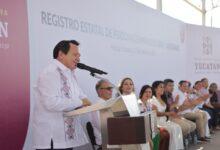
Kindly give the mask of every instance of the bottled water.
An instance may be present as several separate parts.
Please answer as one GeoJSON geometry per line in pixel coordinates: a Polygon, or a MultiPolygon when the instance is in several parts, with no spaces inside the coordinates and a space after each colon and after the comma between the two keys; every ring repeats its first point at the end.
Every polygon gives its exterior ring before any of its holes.
{"type": "Polygon", "coordinates": [[[193,141],[195,145],[198,143],[198,138],[195,132],[194,134],[193,141]]]}
{"type": "Polygon", "coordinates": [[[184,141],[184,145],[186,150],[189,149],[189,142],[187,138],[185,138],[184,141]]]}
{"type": "Polygon", "coordinates": [[[148,100],[146,106],[147,112],[153,111],[152,110],[152,105],[148,100]]]}

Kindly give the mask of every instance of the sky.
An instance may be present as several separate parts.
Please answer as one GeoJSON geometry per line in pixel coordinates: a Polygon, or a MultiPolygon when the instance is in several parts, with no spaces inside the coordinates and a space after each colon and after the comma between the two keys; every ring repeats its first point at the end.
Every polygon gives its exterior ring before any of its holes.
{"type": "MultiPolygon", "coordinates": [[[[202,25],[202,13],[191,6],[183,0],[162,0],[162,12],[165,14],[182,21],[186,23],[194,24],[198,25],[202,25]]],[[[211,9],[212,5],[211,4],[212,0],[208,0],[206,0],[206,11],[207,9],[206,18],[206,26],[220,28],[220,7],[215,8],[216,9],[211,9]]],[[[156,9],[156,1],[158,0],[134,0],[141,3],[149,7],[156,9]]],[[[191,0],[194,4],[200,8],[201,8],[201,0],[191,0]]],[[[214,1],[220,6],[220,0],[213,0],[214,1]]]]}

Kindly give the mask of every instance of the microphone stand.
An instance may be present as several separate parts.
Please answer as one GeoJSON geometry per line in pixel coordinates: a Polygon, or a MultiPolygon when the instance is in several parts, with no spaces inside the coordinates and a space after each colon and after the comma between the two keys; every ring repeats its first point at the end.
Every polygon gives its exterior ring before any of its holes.
{"type": "Polygon", "coordinates": [[[112,87],[116,90],[120,97],[122,95],[120,91],[119,90],[116,85],[115,85],[107,79],[100,76],[99,76],[93,72],[91,71],[90,70],[90,75],[95,78],[100,80],[104,80],[109,82],[112,87]]]}

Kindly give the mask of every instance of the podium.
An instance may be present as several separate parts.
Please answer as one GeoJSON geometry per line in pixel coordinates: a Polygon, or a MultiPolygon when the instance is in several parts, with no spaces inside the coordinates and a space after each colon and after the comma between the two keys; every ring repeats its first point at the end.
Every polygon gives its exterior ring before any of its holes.
{"type": "Polygon", "coordinates": [[[152,127],[152,125],[155,126],[155,123],[151,121],[152,116],[149,112],[141,115],[138,106],[136,96],[132,94],[127,96],[121,96],[115,99],[109,100],[105,102],[96,104],[86,107],[65,113],[64,116],[75,116],[80,115],[94,111],[99,111],[100,113],[101,128],[102,140],[102,150],[110,149],[114,149],[129,150],[129,149],[136,150],[140,150],[149,149],[147,142],[152,137],[152,133],[155,131],[155,127],[152,127]]]}

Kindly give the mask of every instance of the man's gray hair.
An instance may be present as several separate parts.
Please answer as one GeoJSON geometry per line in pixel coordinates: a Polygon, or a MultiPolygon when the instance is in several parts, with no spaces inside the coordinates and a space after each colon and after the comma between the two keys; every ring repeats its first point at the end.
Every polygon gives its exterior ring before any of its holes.
{"type": "Polygon", "coordinates": [[[108,82],[107,80],[102,79],[100,80],[96,83],[96,84],[95,88],[97,93],[98,93],[98,91],[103,83],[108,82]]]}

